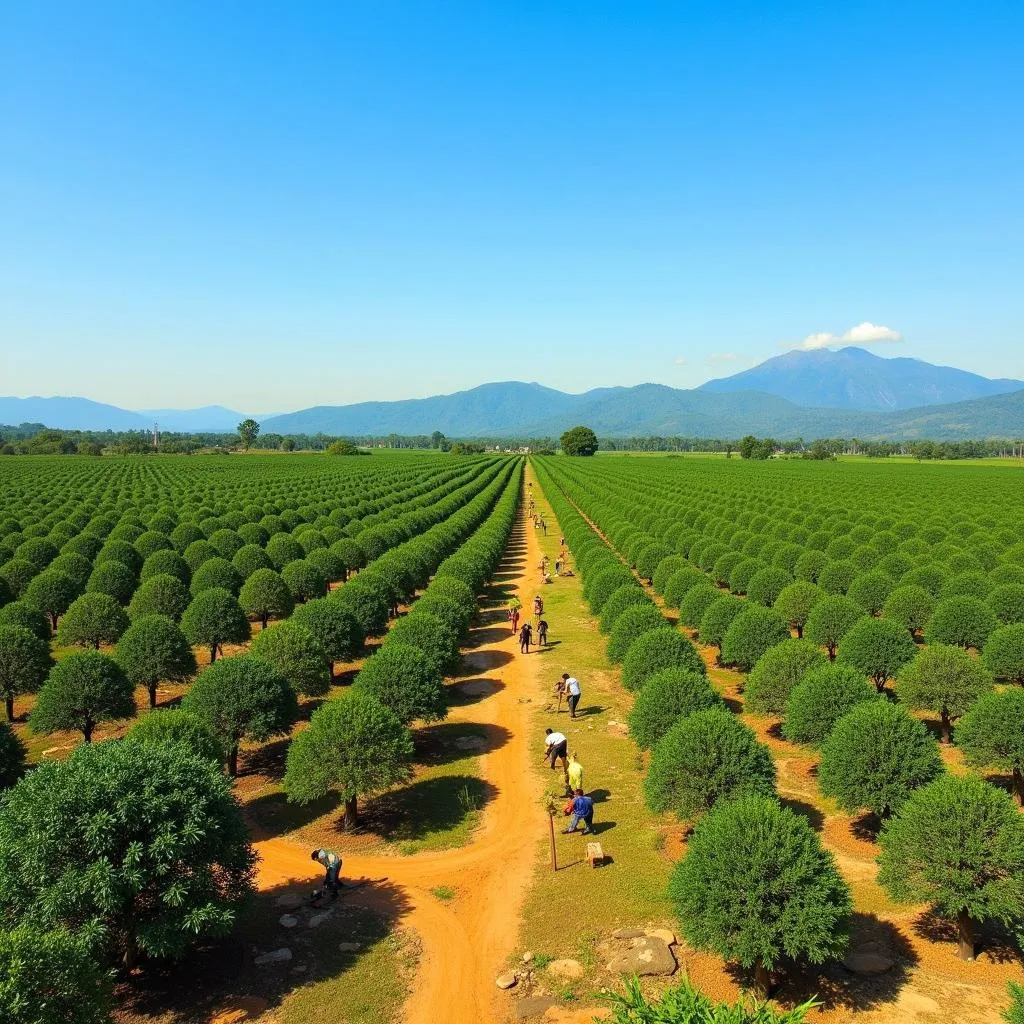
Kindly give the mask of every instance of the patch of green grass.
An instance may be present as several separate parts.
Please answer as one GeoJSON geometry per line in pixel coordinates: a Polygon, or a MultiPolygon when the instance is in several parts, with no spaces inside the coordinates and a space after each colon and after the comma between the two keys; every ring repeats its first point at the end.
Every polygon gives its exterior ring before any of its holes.
{"type": "Polygon", "coordinates": [[[431,888],[431,893],[438,899],[442,901],[449,901],[454,898],[455,892],[451,887],[444,885],[431,888]]]}
{"type": "Polygon", "coordinates": [[[554,956],[548,953],[536,953],[533,958],[532,965],[536,970],[542,970],[556,958],[554,956]]]}

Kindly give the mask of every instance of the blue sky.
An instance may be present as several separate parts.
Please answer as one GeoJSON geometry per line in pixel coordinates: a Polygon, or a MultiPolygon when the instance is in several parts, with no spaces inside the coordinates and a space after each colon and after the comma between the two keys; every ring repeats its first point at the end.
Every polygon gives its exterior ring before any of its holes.
{"type": "Polygon", "coordinates": [[[686,3],[386,2],[331,3],[199,2],[52,3],[0,4],[0,394],[79,394],[136,408],[221,403],[252,412],[452,391],[489,380],[526,379],[571,391],[651,380],[687,388],[794,346],[831,343],[855,329],[882,355],[911,355],[996,376],[1024,377],[1024,12],[1017,2],[686,3]]]}

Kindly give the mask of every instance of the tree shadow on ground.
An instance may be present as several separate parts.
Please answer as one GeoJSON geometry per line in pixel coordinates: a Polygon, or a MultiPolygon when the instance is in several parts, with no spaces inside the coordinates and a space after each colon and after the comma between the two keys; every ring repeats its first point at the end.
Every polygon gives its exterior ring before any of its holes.
{"type": "Polygon", "coordinates": [[[236,1012],[231,1020],[251,1020],[307,987],[337,977],[355,966],[391,936],[411,907],[403,891],[381,878],[335,901],[330,916],[311,929],[308,922],[319,911],[307,905],[309,881],[286,884],[258,893],[240,913],[232,934],[222,940],[199,943],[186,957],[177,961],[147,961],[127,980],[115,987],[116,1006],[131,1019],[150,1017],[164,1024],[198,1024],[220,1013],[236,1012]],[[254,958],[261,953],[284,948],[291,950],[291,959],[271,966],[256,966],[254,958]],[[287,930],[278,921],[285,912],[299,919],[296,926],[287,930]],[[338,947],[341,942],[358,945],[358,949],[338,947]]]}
{"type": "Polygon", "coordinates": [[[506,684],[497,679],[485,677],[475,677],[450,684],[446,690],[449,706],[468,706],[479,702],[502,691],[506,684]]]}
{"type": "Polygon", "coordinates": [[[850,831],[852,836],[861,841],[876,844],[882,826],[882,822],[879,816],[873,812],[867,811],[850,821],[850,831]]]}
{"type": "Polygon", "coordinates": [[[466,758],[492,752],[504,745],[511,739],[511,732],[503,726],[490,724],[448,722],[425,726],[414,731],[415,761],[425,765],[443,765],[466,758]]]}
{"type": "Polygon", "coordinates": [[[464,653],[459,668],[450,675],[452,679],[462,679],[500,668],[513,660],[514,655],[508,651],[500,650],[479,650],[471,648],[464,653]]]}
{"type": "MultiPolygon", "coordinates": [[[[991,921],[975,926],[976,956],[984,955],[996,963],[1016,963],[1024,966],[1024,952],[1021,947],[1020,939],[997,922],[991,921]]],[[[915,934],[929,942],[956,945],[958,941],[958,933],[956,922],[940,915],[932,910],[926,910],[917,917],[912,926],[915,934]]]]}
{"type": "Polygon", "coordinates": [[[366,805],[361,816],[361,827],[390,841],[406,841],[422,839],[432,833],[451,831],[464,823],[469,816],[477,814],[496,796],[497,790],[491,783],[474,776],[458,774],[423,780],[385,794],[366,805]]]}
{"type": "Polygon", "coordinates": [[[245,804],[245,812],[254,840],[260,841],[290,833],[308,825],[319,818],[339,811],[343,803],[337,792],[333,790],[325,796],[306,804],[289,803],[284,792],[275,792],[264,794],[245,804]]]}
{"type": "Polygon", "coordinates": [[[286,735],[240,753],[239,779],[243,780],[251,776],[263,776],[274,782],[280,782],[284,776],[287,753],[291,738],[286,735]]]}
{"type": "Polygon", "coordinates": [[[795,798],[779,796],[779,801],[781,805],[804,817],[813,830],[820,833],[824,826],[825,816],[820,810],[810,803],[795,798]]]}

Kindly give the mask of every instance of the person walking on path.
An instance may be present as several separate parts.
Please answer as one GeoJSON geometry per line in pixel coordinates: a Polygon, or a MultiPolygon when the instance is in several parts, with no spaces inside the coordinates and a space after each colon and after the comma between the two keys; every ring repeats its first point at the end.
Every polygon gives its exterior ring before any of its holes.
{"type": "Polygon", "coordinates": [[[592,799],[584,794],[582,788],[578,788],[574,791],[575,795],[571,805],[571,816],[569,828],[565,830],[563,834],[572,834],[576,832],[579,822],[583,821],[585,827],[582,831],[583,835],[593,834],[593,822],[594,804],[592,799]]]}
{"type": "Polygon", "coordinates": [[[510,604],[508,610],[508,616],[511,626],[512,636],[518,632],[518,627],[520,616],[521,603],[515,598],[510,604]]]}
{"type": "Polygon", "coordinates": [[[538,647],[546,647],[548,643],[548,624],[545,619],[540,619],[538,626],[538,630],[537,643],[538,647]]]}
{"type": "Polygon", "coordinates": [[[318,848],[311,851],[311,859],[319,863],[326,871],[323,891],[333,899],[337,897],[339,890],[342,886],[339,876],[342,863],[341,857],[335,851],[324,848],[318,848]]]}
{"type": "Polygon", "coordinates": [[[557,761],[561,761],[566,790],[571,793],[568,774],[568,756],[567,739],[565,735],[546,727],[545,734],[545,747],[544,760],[549,762],[551,770],[555,770],[557,761]]]}
{"type": "Polygon", "coordinates": [[[520,649],[522,654],[528,654],[532,637],[532,628],[530,622],[525,622],[522,626],[519,632],[520,649]]]}
{"type": "Polygon", "coordinates": [[[583,765],[579,762],[577,753],[573,752],[567,768],[567,774],[570,787],[574,792],[583,788],[583,765]]]}
{"type": "Polygon", "coordinates": [[[546,521],[542,514],[540,517],[540,525],[543,533],[546,537],[546,521]]]}
{"type": "Polygon", "coordinates": [[[576,711],[581,695],[581,688],[577,679],[567,673],[562,674],[564,690],[566,694],[568,707],[571,719],[577,719],[576,711]]]}
{"type": "MultiPolygon", "coordinates": [[[[539,623],[542,616],[544,608],[543,601],[540,595],[536,595],[533,602],[533,614],[535,622],[535,627],[539,629],[539,623]]],[[[542,569],[546,575],[546,570],[542,562],[542,569]]]]}

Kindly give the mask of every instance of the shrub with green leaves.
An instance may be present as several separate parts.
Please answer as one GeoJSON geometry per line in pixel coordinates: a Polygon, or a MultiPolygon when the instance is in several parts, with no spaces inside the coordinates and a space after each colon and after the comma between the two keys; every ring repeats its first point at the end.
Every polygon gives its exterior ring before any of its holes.
{"type": "Polygon", "coordinates": [[[897,695],[909,708],[937,713],[940,717],[943,739],[947,744],[951,738],[951,721],[964,715],[979,698],[992,689],[992,678],[981,662],[959,647],[936,644],[922,648],[914,659],[901,670],[896,682],[897,695]]]}
{"type": "Polygon", "coordinates": [[[918,649],[906,630],[896,622],[886,619],[864,618],[856,622],[845,635],[839,645],[838,659],[841,663],[848,664],[873,680],[880,693],[884,689],[887,681],[893,678],[910,662],[915,658],[918,649]]]}
{"type": "Polygon", "coordinates": [[[995,628],[984,645],[982,659],[987,669],[998,679],[1024,684],[1024,625],[1019,623],[995,628]]]}
{"type": "Polygon", "coordinates": [[[925,631],[925,638],[928,644],[945,644],[981,650],[990,634],[998,627],[998,621],[994,612],[981,598],[970,596],[956,596],[939,601],[925,631]]]}
{"type": "Polygon", "coordinates": [[[402,643],[389,643],[384,645],[366,662],[356,678],[354,687],[370,695],[390,710],[404,726],[418,720],[430,722],[442,719],[447,716],[447,700],[442,676],[434,664],[420,648],[402,643]]]}
{"type": "Polygon", "coordinates": [[[218,652],[225,643],[244,643],[251,638],[251,628],[244,611],[237,600],[228,591],[217,588],[211,588],[196,595],[186,609],[181,618],[181,629],[191,644],[208,648],[211,666],[216,660],[218,652]]]}
{"type": "Polygon", "coordinates": [[[802,680],[808,671],[827,665],[827,660],[819,647],[809,641],[801,639],[786,639],[766,651],[751,670],[744,687],[744,709],[758,715],[781,717],[785,712],[787,700],[791,692],[802,680]]]}
{"type": "Polygon", "coordinates": [[[992,768],[1011,773],[1013,790],[1020,803],[1024,806],[1024,691],[1015,688],[983,694],[965,714],[956,727],[955,741],[962,751],[966,764],[978,768],[992,768]]]}
{"type": "Polygon", "coordinates": [[[26,765],[26,749],[24,745],[7,722],[0,722],[0,791],[15,784],[24,773],[26,765]]]}
{"type": "Polygon", "coordinates": [[[80,594],[82,589],[69,577],[56,569],[50,568],[41,572],[29,583],[24,596],[24,600],[49,616],[52,630],[56,630],[59,616],[65,613],[72,603],[80,594]]]}
{"type": "Polygon", "coordinates": [[[796,630],[798,638],[803,637],[803,630],[811,611],[817,603],[825,597],[824,591],[814,583],[799,579],[785,586],[777,597],[773,607],[786,621],[790,628],[796,630]]]}
{"type": "Polygon", "coordinates": [[[752,605],[739,614],[730,624],[723,639],[720,659],[722,663],[744,671],[750,671],[768,649],[790,638],[789,628],[782,616],[773,609],[752,605]]]}
{"type": "Polygon", "coordinates": [[[699,642],[707,646],[716,646],[720,649],[729,626],[732,622],[747,606],[744,600],[733,595],[719,592],[721,595],[707,607],[700,621],[698,636],[699,642]]]}
{"type": "Polygon", "coordinates": [[[866,617],[866,613],[862,607],[848,597],[839,595],[828,595],[815,604],[808,616],[804,630],[804,637],[827,650],[830,659],[834,659],[839,645],[842,640],[855,624],[866,617]]]}
{"type": "Polygon", "coordinates": [[[0,626],[0,694],[4,699],[7,721],[14,721],[14,700],[23,694],[36,693],[41,688],[54,664],[50,652],[49,644],[21,625],[0,626]]]}
{"type": "Polygon", "coordinates": [[[585,595],[594,614],[600,614],[606,602],[616,590],[623,586],[632,584],[639,586],[634,576],[626,566],[619,564],[613,564],[597,573],[585,585],[585,595]]]}
{"type": "Polygon", "coordinates": [[[57,642],[62,646],[73,646],[92,647],[98,650],[101,644],[115,644],[129,625],[128,617],[118,602],[110,595],[99,593],[86,593],[76,599],[70,606],[60,621],[56,636],[57,642]]]}
{"type": "Polygon", "coordinates": [[[284,579],[279,573],[269,568],[256,568],[246,579],[239,592],[238,601],[245,613],[266,628],[270,618],[286,618],[293,613],[294,599],[291,591],[284,579]]]}
{"type": "Polygon", "coordinates": [[[133,621],[144,616],[155,614],[163,615],[172,621],[178,622],[191,600],[191,595],[184,583],[171,574],[158,574],[148,579],[135,591],[127,608],[128,618],[133,621]]]}
{"type": "Polygon", "coordinates": [[[331,680],[331,670],[325,649],[315,635],[303,625],[292,620],[286,620],[258,632],[249,647],[250,654],[271,664],[289,683],[298,695],[311,696],[323,696],[329,692],[331,680]]]}
{"type": "Polygon", "coordinates": [[[629,719],[630,734],[641,749],[651,749],[677,721],[701,710],[726,707],[723,700],[713,688],[705,675],[679,668],[669,668],[655,673],[648,678],[637,694],[629,719]]]}
{"type": "Polygon", "coordinates": [[[290,620],[308,628],[322,645],[333,670],[333,663],[350,661],[363,649],[364,637],[362,630],[354,615],[338,602],[323,598],[308,602],[296,609],[290,620]]]}
{"type": "Polygon", "coordinates": [[[640,636],[653,629],[663,628],[668,624],[654,603],[648,601],[628,608],[618,616],[608,641],[607,656],[613,664],[622,663],[634,641],[640,636]]]}
{"type": "Polygon", "coordinates": [[[885,573],[878,570],[873,570],[857,576],[850,584],[846,592],[847,596],[858,604],[870,615],[876,615],[881,613],[886,601],[896,586],[895,581],[885,573]]]}
{"type": "Polygon", "coordinates": [[[878,698],[877,689],[866,677],[851,666],[831,662],[808,670],[800,681],[791,691],[786,701],[784,721],[782,727],[783,734],[789,741],[818,746],[826,740],[837,721],[858,705],[878,698]]]}
{"type": "Polygon", "coordinates": [[[125,741],[166,745],[175,743],[184,744],[194,753],[219,765],[223,764],[224,752],[220,740],[210,724],[195,714],[176,708],[151,710],[135,722],[125,735],[125,741]]]}
{"type": "Polygon", "coordinates": [[[624,686],[635,693],[655,672],[670,668],[680,668],[706,675],[706,666],[693,644],[683,634],[665,624],[641,634],[631,644],[623,661],[622,680],[624,686]]]}
{"type": "Polygon", "coordinates": [[[679,622],[692,629],[698,629],[704,614],[713,604],[724,596],[724,592],[720,590],[708,581],[691,587],[682,600],[680,606],[679,622]]]}
{"type": "Polygon", "coordinates": [[[47,618],[44,613],[22,601],[14,601],[0,608],[0,628],[8,626],[17,626],[27,629],[40,639],[49,643],[51,633],[47,618]]]}
{"type": "Polygon", "coordinates": [[[933,613],[935,602],[933,597],[924,587],[912,584],[905,584],[894,589],[885,600],[882,611],[883,617],[897,622],[904,626],[912,637],[920,635],[927,626],[933,613]]]}
{"type": "Polygon", "coordinates": [[[620,587],[609,596],[603,607],[599,622],[600,631],[605,634],[610,634],[619,616],[626,610],[631,607],[645,604],[653,606],[650,598],[641,586],[635,583],[626,583],[620,587]]]}
{"type": "Polygon", "coordinates": [[[644,791],[647,804],[655,812],[671,810],[682,819],[695,819],[723,800],[734,800],[749,794],[774,795],[776,775],[774,761],[768,748],[759,742],[752,730],[724,708],[715,707],[693,713],[677,721],[656,743],[644,782],[644,791]]]}
{"type": "Polygon", "coordinates": [[[181,629],[173,622],[161,615],[151,615],[137,618],[123,634],[117,644],[115,659],[131,683],[147,689],[150,709],[156,707],[157,691],[160,682],[183,683],[194,675],[197,667],[193,651],[181,629]]]}
{"type": "Polygon", "coordinates": [[[859,704],[837,721],[823,745],[818,777],[821,794],[834,799],[847,814],[867,810],[882,818],[897,810],[915,789],[934,780],[944,770],[937,743],[922,722],[914,718],[902,707],[884,699],[859,704]]]}
{"type": "Polygon", "coordinates": [[[690,589],[699,584],[709,582],[707,576],[700,570],[692,566],[688,566],[673,573],[666,582],[663,596],[667,607],[678,609],[683,599],[690,589]]]}
{"type": "Polygon", "coordinates": [[[394,644],[408,645],[421,651],[426,657],[432,668],[441,676],[448,675],[457,668],[459,661],[458,639],[454,631],[438,618],[414,606],[412,612],[394,624],[382,646],[382,650],[394,644]]]}

